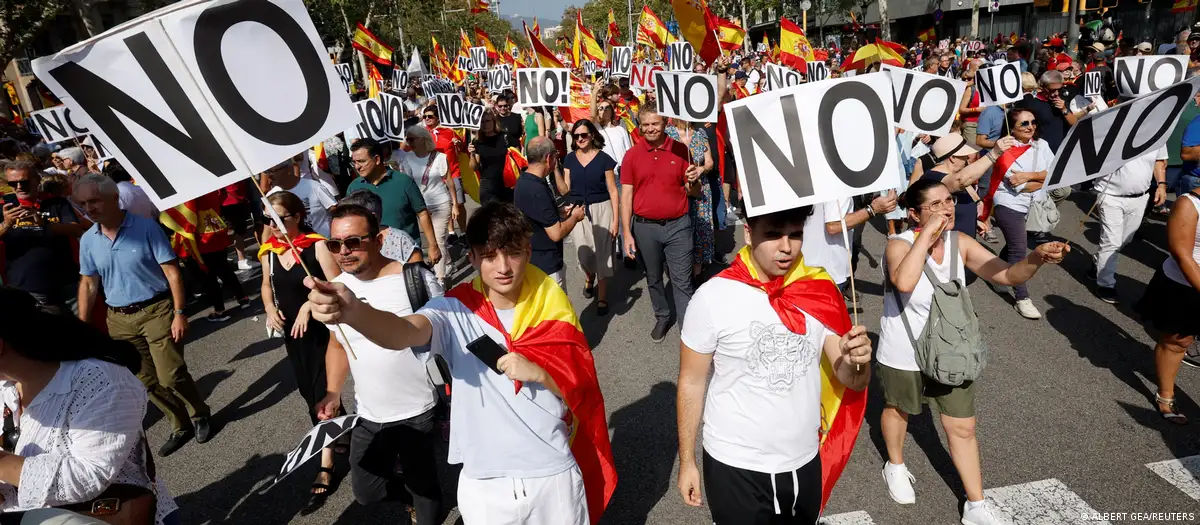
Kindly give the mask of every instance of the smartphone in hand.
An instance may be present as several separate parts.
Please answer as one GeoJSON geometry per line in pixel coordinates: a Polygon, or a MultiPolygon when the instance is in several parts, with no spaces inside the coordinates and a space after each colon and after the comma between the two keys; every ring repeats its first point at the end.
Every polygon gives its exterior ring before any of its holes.
{"type": "Polygon", "coordinates": [[[507,354],[507,351],[488,336],[484,335],[466,345],[467,349],[491,369],[498,374],[504,375],[498,367],[498,362],[500,358],[507,354]]]}

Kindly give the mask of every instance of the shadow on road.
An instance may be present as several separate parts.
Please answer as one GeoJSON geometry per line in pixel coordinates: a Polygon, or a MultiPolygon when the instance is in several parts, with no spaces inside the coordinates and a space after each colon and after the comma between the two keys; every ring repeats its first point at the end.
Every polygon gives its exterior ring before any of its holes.
{"type": "Polygon", "coordinates": [[[273,454],[264,457],[257,454],[247,460],[244,465],[221,480],[213,483],[198,491],[175,497],[176,502],[182,510],[184,523],[204,524],[209,523],[254,523],[258,525],[281,524],[288,523],[299,511],[307,500],[306,496],[318,462],[314,460],[311,465],[306,465],[282,480],[278,486],[272,486],[272,480],[284,462],[284,454],[273,454]],[[237,501],[233,508],[229,508],[229,501],[237,501]]]}
{"type": "MultiPolygon", "coordinates": [[[[233,400],[213,415],[218,424],[225,425],[247,418],[273,406],[291,394],[296,388],[290,364],[286,357],[282,357],[264,374],[233,400]]],[[[300,404],[296,409],[298,413],[303,414],[306,409],[300,404]]]]}
{"type": "MultiPolygon", "coordinates": [[[[643,294],[643,289],[635,286],[644,277],[640,268],[630,269],[624,267],[621,258],[617,256],[614,268],[614,274],[607,282],[607,301],[609,305],[609,313],[605,316],[596,315],[596,299],[590,300],[588,304],[579,314],[579,320],[589,344],[594,349],[601,343],[611,322],[618,316],[626,314],[643,294]]],[[[568,287],[577,285],[581,290],[587,283],[568,283],[568,287]]]]}
{"type": "Polygon", "coordinates": [[[670,487],[673,467],[677,454],[676,412],[675,408],[676,386],[670,382],[663,381],[654,385],[647,396],[615,412],[609,419],[609,427],[613,431],[612,446],[618,477],[618,484],[611,503],[601,520],[603,524],[624,525],[646,523],[649,512],[666,495],[670,487]]]}

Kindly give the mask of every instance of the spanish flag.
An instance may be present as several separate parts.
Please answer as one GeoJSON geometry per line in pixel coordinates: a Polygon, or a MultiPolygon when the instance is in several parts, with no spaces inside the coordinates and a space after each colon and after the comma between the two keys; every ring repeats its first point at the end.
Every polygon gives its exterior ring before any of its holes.
{"type": "MultiPolygon", "coordinates": [[[[521,49],[513,42],[512,42],[510,37],[506,36],[502,58],[503,62],[509,64],[519,64],[521,56],[521,49]]],[[[522,65],[517,65],[517,67],[525,67],[522,65]]]]}
{"type": "Polygon", "coordinates": [[[807,61],[813,60],[812,48],[807,39],[803,30],[798,26],[786,18],[780,18],[781,33],[780,40],[781,63],[800,71],[805,70],[807,61]]]}
{"type": "Polygon", "coordinates": [[[360,51],[368,58],[375,62],[388,65],[392,65],[392,49],[386,45],[368,30],[360,23],[356,25],[352,41],[352,47],[360,51]]]}
{"type": "Polygon", "coordinates": [[[610,8],[608,14],[608,42],[610,46],[619,46],[619,40],[620,32],[619,27],[616,22],[614,13],[612,8],[610,8]]]}
{"type": "Polygon", "coordinates": [[[572,73],[569,80],[572,101],[570,106],[558,108],[563,120],[565,124],[573,124],[578,120],[590,118],[590,97],[584,94],[584,88],[587,84],[584,78],[572,73]]]}
{"type": "Polygon", "coordinates": [[[459,301],[481,319],[506,337],[508,350],[522,355],[548,372],[559,388],[570,417],[571,450],[582,474],[591,524],[597,524],[616,487],[617,476],[609,437],[603,398],[590,349],[566,293],[541,270],[530,264],[526,266],[522,288],[513,315],[511,333],[504,329],[492,304],[488,299],[486,286],[478,276],[468,283],[462,283],[445,295],[459,301]]]}
{"type": "Polygon", "coordinates": [[[375,66],[370,63],[366,63],[367,71],[367,77],[365,80],[368,98],[373,99],[378,98],[378,96],[381,91],[381,84],[383,81],[383,77],[375,66]]]}
{"type": "Polygon", "coordinates": [[[1176,14],[1195,10],[1197,6],[1197,0],[1175,0],[1170,11],[1176,14]]]}
{"type": "Polygon", "coordinates": [[[655,47],[659,49],[665,48],[667,44],[676,40],[660,19],[647,4],[643,9],[639,22],[636,38],[637,43],[655,47]]]}
{"type": "Polygon", "coordinates": [[[532,33],[537,37],[540,38],[541,33],[541,29],[536,16],[534,16],[533,21],[532,33]]]}
{"type": "MultiPolygon", "coordinates": [[[[928,42],[936,40],[936,31],[935,27],[931,26],[930,28],[922,32],[917,35],[917,39],[922,42],[928,42]]],[[[1184,1],[1190,1],[1188,0],[1181,0],[1184,1]]]]}
{"type": "Polygon", "coordinates": [[[719,17],[714,17],[718,40],[722,50],[735,50],[740,48],[744,45],[746,33],[744,29],[733,22],[719,17]]]}
{"type": "Polygon", "coordinates": [[[470,12],[473,14],[483,13],[489,11],[489,5],[488,1],[484,0],[468,0],[470,8],[470,12]]]}
{"type": "Polygon", "coordinates": [[[170,241],[173,251],[182,259],[192,257],[204,271],[208,271],[202,259],[202,254],[225,249],[233,243],[220,211],[224,196],[221,191],[217,190],[169,209],[160,213],[160,222],[172,232],[170,241]]]}
{"type": "Polygon", "coordinates": [[[475,26],[474,31],[477,44],[485,48],[489,62],[494,64],[500,62],[500,56],[497,50],[490,40],[489,35],[481,29],[475,26]]]}
{"type": "MultiPolygon", "coordinates": [[[[840,336],[849,331],[851,323],[843,297],[833,280],[821,267],[806,267],[802,258],[796,260],[785,276],[766,283],[761,282],[751,261],[750,246],[742,248],[731,266],[717,275],[764,291],[779,318],[790,331],[802,335],[806,333],[805,312],[840,336]]],[[[848,461],[865,415],[867,392],[848,389],[838,381],[830,363],[822,351],[821,356],[821,401],[820,456],[822,468],[822,509],[848,461]]]]}
{"type": "MultiPolygon", "coordinates": [[[[266,253],[273,253],[279,256],[291,250],[286,241],[275,236],[273,236],[261,244],[257,256],[260,260],[266,253]]],[[[310,247],[316,243],[325,239],[323,236],[315,233],[308,233],[296,238],[292,238],[292,244],[296,247],[297,251],[301,251],[310,247]]],[[[293,256],[298,263],[300,259],[298,252],[293,252],[293,256]]]]}
{"type": "Polygon", "coordinates": [[[697,56],[706,63],[711,63],[721,55],[721,48],[714,32],[717,28],[714,22],[715,17],[709,9],[705,0],[671,0],[681,36],[691,44],[695,51],[697,56]]]}
{"type": "Polygon", "coordinates": [[[606,55],[604,49],[595,39],[593,34],[585,27],[583,23],[581,10],[576,10],[577,20],[574,39],[572,43],[572,55],[574,63],[581,66],[584,61],[589,60],[594,61],[597,65],[601,65],[605,63],[606,55]]]}
{"type": "Polygon", "coordinates": [[[544,45],[533,31],[526,27],[526,34],[530,42],[538,67],[547,68],[565,68],[563,64],[555,55],[551,50],[544,45]]]}

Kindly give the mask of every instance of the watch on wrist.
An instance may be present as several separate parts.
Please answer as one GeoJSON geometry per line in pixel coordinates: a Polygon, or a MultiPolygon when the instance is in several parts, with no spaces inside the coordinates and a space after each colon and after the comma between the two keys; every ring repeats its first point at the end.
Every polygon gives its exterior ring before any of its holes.
{"type": "Polygon", "coordinates": [[[175,309],[174,312],[175,315],[183,315],[185,314],[185,310],[181,309],[175,309]]]}

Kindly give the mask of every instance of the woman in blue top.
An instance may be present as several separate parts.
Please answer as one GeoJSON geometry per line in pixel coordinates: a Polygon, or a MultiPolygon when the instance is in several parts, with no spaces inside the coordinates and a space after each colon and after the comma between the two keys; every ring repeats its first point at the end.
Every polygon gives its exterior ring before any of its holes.
{"type": "Polygon", "coordinates": [[[603,316],[608,314],[607,291],[607,279],[613,275],[612,257],[615,233],[618,227],[618,200],[615,172],[618,163],[603,150],[606,139],[589,119],[580,119],[574,124],[571,131],[574,148],[563,160],[564,179],[568,190],[567,201],[583,207],[585,213],[583,221],[571,231],[572,242],[578,251],[578,259],[587,279],[583,294],[587,298],[597,297],[597,315],[603,316]]]}
{"type": "MultiPolygon", "coordinates": [[[[700,197],[689,197],[689,213],[692,223],[695,245],[693,259],[693,277],[698,277],[704,265],[712,263],[715,257],[715,230],[713,218],[712,197],[710,185],[702,184],[700,197]]],[[[693,128],[689,123],[674,119],[665,131],[669,137],[688,146],[692,163],[702,168],[705,174],[711,171],[714,165],[713,157],[707,137],[703,131],[693,128]]]]}

